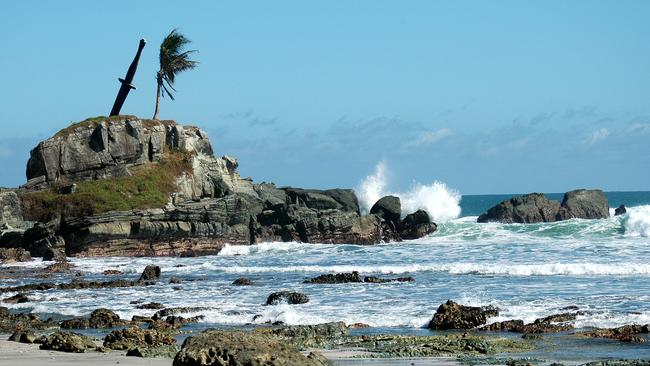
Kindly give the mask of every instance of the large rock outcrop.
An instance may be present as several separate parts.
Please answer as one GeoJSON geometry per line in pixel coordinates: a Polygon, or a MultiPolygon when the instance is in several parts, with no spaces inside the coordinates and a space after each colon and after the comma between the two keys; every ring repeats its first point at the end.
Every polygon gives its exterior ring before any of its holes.
{"type": "Polygon", "coordinates": [[[600,219],[609,217],[609,204],[607,199],[602,190],[592,190],[580,189],[565,193],[562,203],[557,215],[557,220],[565,220],[573,218],[592,219],[600,219]]]}
{"type": "Polygon", "coordinates": [[[565,193],[562,203],[549,199],[542,193],[533,193],[503,201],[491,208],[485,213],[479,216],[477,222],[482,223],[490,222],[513,223],[535,223],[560,221],[574,218],[589,219],[609,218],[609,206],[607,198],[601,190],[592,190],[580,189],[565,193]]]}
{"type": "Polygon", "coordinates": [[[489,209],[486,213],[479,216],[478,222],[487,222],[496,221],[504,223],[526,223],[549,222],[555,221],[557,213],[560,207],[560,203],[556,201],[550,200],[543,194],[539,193],[532,193],[518,197],[514,197],[508,200],[504,201],[489,209]]]}
{"type": "Polygon", "coordinates": [[[286,187],[280,188],[268,183],[257,184],[239,176],[237,160],[227,156],[215,158],[211,142],[204,131],[194,126],[183,126],[172,121],[141,120],[131,115],[87,120],[69,127],[37,145],[32,151],[27,168],[28,182],[21,188],[24,193],[47,189],[60,195],[76,195],[74,189],[63,192],[60,188],[75,183],[133,176],[143,169],[164,163],[172,154],[179,153],[189,161],[189,167],[183,169],[172,183],[176,188],[166,203],[157,208],[103,211],[87,213],[75,212],[49,216],[51,233],[38,228],[28,243],[23,239],[11,245],[49,252],[61,246],[69,256],[158,256],[162,255],[185,256],[217,254],[225,244],[244,245],[270,241],[370,244],[386,241],[417,238],[435,231],[436,227],[423,210],[400,221],[401,208],[398,200],[383,199],[391,205],[369,215],[361,215],[358,200],[353,191],[348,189],[315,190],[286,187]]]}

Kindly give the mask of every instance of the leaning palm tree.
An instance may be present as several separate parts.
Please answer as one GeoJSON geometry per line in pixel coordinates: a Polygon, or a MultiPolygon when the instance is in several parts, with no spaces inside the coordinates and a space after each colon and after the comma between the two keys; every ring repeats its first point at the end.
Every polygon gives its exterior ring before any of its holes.
{"type": "Polygon", "coordinates": [[[166,94],[171,100],[175,100],[171,91],[175,91],[174,84],[175,76],[179,73],[183,71],[195,68],[199,62],[190,59],[190,55],[198,51],[194,50],[184,51],[185,46],[192,42],[183,35],[177,32],[177,29],[173,29],[165,38],[161,44],[159,56],[160,68],[156,75],[157,85],[156,105],[153,119],[157,120],[159,116],[160,97],[166,94]]]}

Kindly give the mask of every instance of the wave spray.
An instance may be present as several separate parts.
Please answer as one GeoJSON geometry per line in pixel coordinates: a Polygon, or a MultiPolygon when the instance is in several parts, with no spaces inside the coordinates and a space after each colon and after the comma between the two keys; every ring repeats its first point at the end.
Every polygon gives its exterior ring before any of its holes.
{"type": "Polygon", "coordinates": [[[361,208],[368,213],[372,205],[382,197],[388,195],[393,195],[400,198],[402,205],[402,213],[404,215],[423,209],[430,215],[432,220],[436,222],[445,222],[459,217],[461,213],[460,203],[461,195],[456,191],[450,188],[443,182],[435,181],[429,185],[425,185],[415,182],[408,192],[390,192],[387,190],[389,170],[385,161],[381,161],[376,166],[373,174],[364,178],[355,191],[359,197],[361,208]]]}

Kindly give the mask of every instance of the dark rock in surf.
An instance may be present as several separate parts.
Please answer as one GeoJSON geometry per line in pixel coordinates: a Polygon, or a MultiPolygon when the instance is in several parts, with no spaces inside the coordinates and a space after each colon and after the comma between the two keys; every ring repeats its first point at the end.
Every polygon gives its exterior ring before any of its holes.
{"type": "Polygon", "coordinates": [[[235,279],[232,283],[232,285],[239,286],[249,286],[253,285],[253,281],[247,278],[246,278],[243,277],[235,279]]]}
{"type": "Polygon", "coordinates": [[[509,321],[496,322],[479,328],[480,330],[495,331],[504,331],[519,332],[524,325],[523,320],[507,320],[509,321]]]}
{"type": "Polygon", "coordinates": [[[494,222],[509,223],[528,223],[551,222],[555,221],[560,205],[558,201],[548,200],[545,194],[537,193],[531,193],[518,197],[514,197],[508,200],[503,201],[497,205],[491,208],[485,213],[479,216],[477,221],[480,223],[494,222]]]}
{"type": "Polygon", "coordinates": [[[565,220],[574,218],[587,219],[601,219],[609,217],[609,204],[607,199],[602,190],[594,189],[592,190],[580,189],[565,193],[562,203],[557,215],[557,220],[565,220]]]}
{"type": "Polygon", "coordinates": [[[428,328],[439,330],[462,329],[469,329],[477,327],[486,323],[488,317],[498,316],[498,309],[490,306],[486,307],[474,307],[461,305],[450,300],[445,303],[440,305],[429,324],[428,328]]]}
{"type": "Polygon", "coordinates": [[[490,222],[511,223],[535,223],[561,221],[574,218],[587,219],[600,219],[609,217],[609,205],[607,199],[601,190],[590,190],[580,189],[565,193],[562,203],[549,199],[542,193],[533,193],[503,201],[490,209],[485,213],[479,216],[477,222],[482,223],[490,222]]]}
{"type": "Polygon", "coordinates": [[[303,304],[309,302],[309,297],[305,294],[297,292],[285,291],[281,291],[279,292],[275,292],[270,295],[267,299],[266,304],[269,305],[276,305],[284,303],[289,304],[303,304]]]}
{"type": "Polygon", "coordinates": [[[622,204],[617,208],[615,210],[615,216],[622,215],[626,213],[627,212],[626,208],[624,204],[622,204]]]}
{"type": "Polygon", "coordinates": [[[326,274],[315,277],[304,281],[305,283],[322,284],[329,284],[352,283],[358,283],[363,282],[361,277],[357,271],[352,272],[348,273],[326,274]]]}
{"type": "Polygon", "coordinates": [[[426,211],[422,210],[417,210],[416,212],[409,214],[400,222],[399,229],[399,234],[402,239],[408,240],[420,238],[430,234],[437,230],[437,225],[432,222],[426,211]]]}
{"type": "Polygon", "coordinates": [[[150,284],[155,284],[156,281],[160,278],[161,270],[159,266],[153,265],[147,265],[143,271],[138,281],[147,285],[150,284]]]}
{"type": "Polygon", "coordinates": [[[30,301],[28,297],[24,294],[22,292],[11,297],[2,300],[2,302],[9,304],[12,304],[25,303],[30,301]]]}
{"type": "Polygon", "coordinates": [[[393,223],[396,227],[399,225],[401,216],[401,202],[399,197],[393,196],[385,196],[378,200],[371,208],[370,213],[382,218],[387,221],[393,223]]]}

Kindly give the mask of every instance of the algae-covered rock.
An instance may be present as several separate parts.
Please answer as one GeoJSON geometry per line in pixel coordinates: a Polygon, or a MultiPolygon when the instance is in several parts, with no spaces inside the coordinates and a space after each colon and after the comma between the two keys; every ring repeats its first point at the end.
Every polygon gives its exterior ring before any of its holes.
{"type": "Polygon", "coordinates": [[[136,326],[132,326],[127,328],[119,330],[115,330],[108,334],[104,339],[104,346],[105,346],[111,349],[122,350],[128,349],[136,345],[145,346],[151,346],[170,345],[176,342],[174,338],[169,334],[153,330],[146,330],[136,326]]]}
{"type": "Polygon", "coordinates": [[[344,322],[333,322],[314,325],[306,325],[286,326],[270,328],[258,328],[255,332],[269,333],[288,341],[299,348],[327,346],[341,342],[342,338],[348,335],[348,328],[344,322]]]}
{"type": "Polygon", "coordinates": [[[52,350],[64,352],[79,353],[83,353],[89,350],[93,350],[97,347],[91,338],[77,333],[59,331],[48,336],[40,346],[40,350],[52,350]]]}
{"type": "Polygon", "coordinates": [[[17,330],[10,336],[8,340],[11,341],[23,343],[29,343],[27,344],[35,343],[38,337],[31,331],[29,330],[17,330]]]}
{"type": "Polygon", "coordinates": [[[208,329],[197,335],[187,338],[173,361],[173,366],[240,366],[263,365],[267,366],[284,365],[322,366],[327,365],[321,358],[315,357],[309,358],[303,355],[286,342],[276,338],[271,335],[253,332],[208,329]]]}

